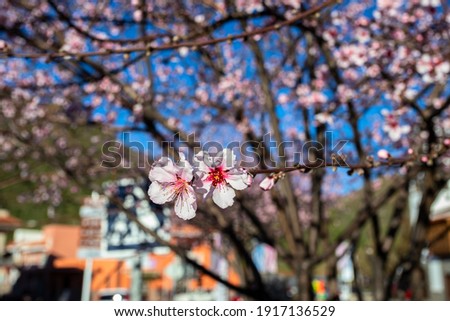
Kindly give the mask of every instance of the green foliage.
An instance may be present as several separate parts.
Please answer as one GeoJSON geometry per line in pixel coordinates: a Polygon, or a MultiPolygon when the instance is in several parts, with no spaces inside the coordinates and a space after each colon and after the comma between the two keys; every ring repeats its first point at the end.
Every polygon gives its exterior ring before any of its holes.
{"type": "MultiPolygon", "coordinates": [[[[356,217],[357,213],[364,207],[364,199],[363,192],[361,190],[344,197],[330,208],[330,227],[329,231],[332,240],[335,240],[356,217]]],[[[356,263],[362,276],[367,277],[371,277],[373,271],[374,249],[374,234],[370,220],[363,228],[357,244],[357,249],[355,255],[356,263]]],[[[406,203],[405,208],[402,218],[401,225],[396,235],[393,246],[388,257],[387,270],[391,270],[399,258],[400,253],[406,253],[409,246],[409,235],[410,231],[409,218],[409,212],[406,203]]],[[[378,218],[381,231],[381,238],[383,239],[387,232],[394,208],[397,197],[394,197],[380,208],[378,218]]],[[[381,182],[381,186],[376,189],[373,197],[375,199],[385,192],[388,187],[389,180],[381,182]]]]}
{"type": "Polygon", "coordinates": [[[22,180],[18,172],[11,173],[0,170],[0,182],[2,182],[0,189],[0,208],[5,208],[14,216],[22,220],[25,227],[38,227],[50,223],[58,223],[75,224],[79,222],[79,218],[78,214],[80,205],[82,204],[83,198],[89,194],[89,190],[82,190],[75,193],[66,190],[62,191],[63,201],[59,206],[55,207],[55,217],[51,219],[48,215],[49,204],[45,203],[37,203],[30,201],[24,202],[20,200],[20,195],[27,194],[37,189],[37,184],[26,180],[22,180]]]}

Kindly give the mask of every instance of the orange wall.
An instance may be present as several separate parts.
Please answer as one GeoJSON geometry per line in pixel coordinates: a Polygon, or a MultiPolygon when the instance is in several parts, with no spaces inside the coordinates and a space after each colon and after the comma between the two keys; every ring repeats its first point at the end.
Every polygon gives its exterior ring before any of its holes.
{"type": "MultiPolygon", "coordinates": [[[[98,259],[94,259],[93,264],[93,270],[91,286],[92,293],[102,289],[113,288],[129,288],[131,279],[129,270],[126,266],[125,262],[117,259],[98,259]]],[[[54,264],[55,268],[76,268],[84,270],[85,266],[85,259],[67,258],[60,258],[55,260],[54,264]]]]}
{"type": "Polygon", "coordinates": [[[43,227],[44,238],[45,240],[45,245],[48,253],[60,257],[76,257],[78,247],[80,238],[80,227],[78,226],[63,225],[57,224],[51,224],[43,227]]]}

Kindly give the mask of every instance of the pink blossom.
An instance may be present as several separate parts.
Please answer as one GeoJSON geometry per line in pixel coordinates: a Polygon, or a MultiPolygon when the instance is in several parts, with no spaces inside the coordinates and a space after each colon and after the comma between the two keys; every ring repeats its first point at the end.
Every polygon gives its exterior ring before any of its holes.
{"type": "Polygon", "coordinates": [[[143,13],[142,10],[135,10],[133,13],[133,19],[137,22],[138,22],[142,21],[143,17],[143,13]]]}
{"type": "Polygon", "coordinates": [[[340,67],[345,69],[351,66],[351,65],[362,66],[366,63],[367,59],[367,49],[361,44],[358,45],[353,44],[349,45],[344,45],[335,53],[337,62],[340,67]]]}
{"type": "Polygon", "coordinates": [[[299,71],[294,72],[292,71],[288,71],[290,72],[285,72],[284,75],[281,80],[284,85],[291,88],[295,87],[296,85],[297,78],[299,73],[302,73],[299,71]]]}
{"type": "Polygon", "coordinates": [[[261,0],[245,0],[247,1],[241,0],[237,0],[236,3],[236,7],[237,7],[239,11],[244,11],[248,13],[258,12],[263,10],[265,8],[264,7],[261,0]]]}
{"type": "Polygon", "coordinates": [[[288,6],[290,6],[294,8],[295,9],[300,9],[301,1],[299,0],[281,0],[282,3],[288,6]]]}
{"type": "Polygon", "coordinates": [[[203,15],[196,15],[194,19],[196,23],[201,24],[205,21],[205,16],[203,15]]]}
{"type": "Polygon", "coordinates": [[[212,157],[205,153],[201,152],[196,155],[196,159],[199,163],[198,171],[198,175],[201,181],[199,184],[199,188],[205,192],[205,196],[212,192],[212,199],[220,208],[226,208],[234,204],[235,190],[245,190],[252,182],[251,176],[244,170],[235,167],[236,161],[236,157],[231,149],[225,149],[216,156],[212,157]]]}
{"type": "Polygon", "coordinates": [[[117,117],[117,112],[115,111],[110,111],[112,112],[107,113],[106,118],[107,116],[107,122],[112,123],[114,123],[116,121],[117,117]]]}
{"type": "Polygon", "coordinates": [[[260,184],[259,187],[265,191],[272,189],[276,182],[274,177],[267,176],[260,184]]]}
{"type": "Polygon", "coordinates": [[[189,48],[184,46],[182,48],[181,46],[178,50],[181,57],[186,57],[189,53],[189,48]]]}
{"type": "Polygon", "coordinates": [[[436,81],[441,82],[445,81],[446,77],[450,71],[450,63],[436,56],[430,56],[429,54],[425,54],[417,61],[416,66],[417,72],[421,74],[424,81],[428,83],[434,82],[436,81]]]}
{"type": "Polygon", "coordinates": [[[312,104],[324,104],[327,102],[327,98],[322,92],[318,91],[312,91],[309,97],[309,103],[312,104]]]}
{"type": "Polygon", "coordinates": [[[346,102],[354,98],[356,95],[355,91],[344,84],[340,84],[337,88],[337,95],[340,101],[345,102],[346,102]]]}
{"type": "Polygon", "coordinates": [[[202,103],[206,103],[208,100],[209,96],[208,91],[203,88],[197,88],[195,92],[195,97],[202,103]]]}
{"type": "Polygon", "coordinates": [[[324,89],[326,85],[326,82],[322,79],[316,79],[312,81],[312,86],[313,84],[314,88],[316,88],[320,90],[324,89]]]}
{"type": "Polygon", "coordinates": [[[99,107],[97,106],[101,105],[102,101],[103,101],[102,97],[98,96],[94,96],[91,101],[91,105],[94,107],[99,107]]]}
{"type": "Polygon", "coordinates": [[[6,51],[7,48],[8,50],[8,46],[6,42],[6,41],[0,39],[0,52],[2,51],[6,51]]]}
{"type": "Polygon", "coordinates": [[[358,42],[362,43],[366,43],[366,42],[370,41],[370,34],[368,30],[363,28],[357,28],[355,32],[355,37],[358,41],[358,42]]]}
{"type": "Polygon", "coordinates": [[[382,13],[378,11],[375,12],[374,15],[377,19],[379,19],[384,16],[397,17],[399,10],[398,10],[401,6],[403,1],[399,0],[378,0],[377,2],[377,6],[382,13]]]}
{"type": "Polygon", "coordinates": [[[319,114],[315,115],[315,119],[318,123],[322,124],[326,124],[333,125],[334,121],[333,122],[333,118],[330,113],[324,112],[322,113],[317,113],[319,114]]]}
{"type": "Polygon", "coordinates": [[[423,6],[427,7],[431,7],[435,8],[439,6],[440,6],[440,0],[421,0],[420,3],[423,6]]]}
{"type": "Polygon", "coordinates": [[[193,179],[193,167],[185,160],[182,154],[182,166],[173,163],[171,159],[163,157],[153,165],[149,173],[149,177],[152,182],[148,190],[148,194],[152,202],[159,204],[164,204],[175,200],[175,212],[177,216],[185,220],[192,219],[196,214],[197,205],[195,193],[191,183],[193,179]]]}
{"type": "Polygon", "coordinates": [[[383,127],[383,129],[389,136],[391,140],[395,142],[399,140],[403,134],[407,134],[410,130],[410,126],[406,125],[400,125],[400,123],[398,119],[398,111],[397,113],[393,112],[389,112],[388,110],[383,109],[382,114],[385,118],[385,123],[383,127]]]}
{"type": "Polygon", "coordinates": [[[401,6],[401,1],[397,0],[377,0],[377,4],[378,8],[382,9],[396,9],[401,6]]]}
{"type": "Polygon", "coordinates": [[[133,106],[133,115],[135,115],[137,117],[141,117],[143,113],[143,105],[139,103],[133,106]]]}
{"type": "Polygon", "coordinates": [[[381,159],[389,159],[391,157],[390,153],[386,150],[384,149],[382,149],[377,152],[377,156],[381,159]]]}
{"type": "Polygon", "coordinates": [[[377,65],[373,65],[368,68],[367,69],[367,73],[369,77],[374,78],[378,76],[379,75],[381,70],[379,66],[377,65]]]}
{"type": "Polygon", "coordinates": [[[64,44],[61,48],[61,51],[70,52],[81,52],[85,50],[86,48],[86,44],[85,40],[79,33],[75,31],[70,29],[65,35],[64,44]]]}
{"type": "Polygon", "coordinates": [[[279,95],[278,98],[278,102],[281,104],[286,104],[289,100],[289,96],[287,94],[283,93],[279,95]]]}
{"type": "Polygon", "coordinates": [[[323,38],[327,41],[330,46],[334,46],[334,45],[339,34],[335,28],[330,28],[332,29],[325,30],[323,34],[323,38]]]}
{"type": "Polygon", "coordinates": [[[90,94],[94,92],[96,89],[96,85],[91,83],[88,84],[84,86],[86,87],[84,87],[86,92],[90,94]]]}

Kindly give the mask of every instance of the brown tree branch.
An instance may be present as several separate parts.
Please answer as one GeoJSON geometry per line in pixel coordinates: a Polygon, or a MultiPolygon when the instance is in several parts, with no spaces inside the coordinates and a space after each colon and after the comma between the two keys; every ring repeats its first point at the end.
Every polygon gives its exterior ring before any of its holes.
{"type": "Polygon", "coordinates": [[[313,15],[327,7],[331,6],[337,2],[337,0],[328,0],[315,7],[300,13],[296,15],[291,19],[284,21],[275,24],[239,34],[201,41],[190,41],[174,42],[157,46],[150,45],[144,46],[137,46],[115,49],[104,49],[99,51],[85,52],[50,52],[42,53],[20,52],[8,51],[0,55],[0,59],[5,58],[28,58],[32,59],[41,58],[45,58],[50,60],[61,57],[63,57],[78,59],[95,56],[106,56],[114,54],[129,54],[135,52],[152,52],[170,50],[185,47],[193,48],[213,45],[221,43],[243,39],[247,39],[254,36],[268,33],[293,24],[299,20],[313,15]]]}

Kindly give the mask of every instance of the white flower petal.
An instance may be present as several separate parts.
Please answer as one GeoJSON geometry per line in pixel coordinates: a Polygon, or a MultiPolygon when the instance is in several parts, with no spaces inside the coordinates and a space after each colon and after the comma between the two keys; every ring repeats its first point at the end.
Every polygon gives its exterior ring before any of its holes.
{"type": "Polygon", "coordinates": [[[326,124],[333,125],[333,119],[331,115],[327,113],[320,113],[316,115],[315,118],[318,122],[322,124],[326,124]]]}
{"type": "Polygon", "coordinates": [[[220,208],[224,209],[228,207],[233,205],[234,202],[235,192],[233,189],[225,184],[220,184],[214,189],[212,198],[215,204],[216,203],[220,208]]]}
{"type": "Polygon", "coordinates": [[[155,181],[156,182],[152,182],[149,188],[148,192],[149,198],[150,196],[151,201],[157,204],[163,204],[171,201],[175,198],[176,194],[175,195],[175,190],[171,184],[161,184],[155,181]]]}
{"type": "Polygon", "coordinates": [[[400,140],[402,134],[401,130],[395,129],[391,129],[388,133],[391,140],[395,142],[399,140],[400,140]]]}
{"type": "Polygon", "coordinates": [[[230,169],[234,167],[236,162],[236,156],[233,151],[232,149],[227,149],[229,148],[225,149],[219,154],[221,158],[221,167],[222,165],[224,169],[230,169]]]}
{"type": "Polygon", "coordinates": [[[196,164],[194,164],[200,172],[207,173],[210,171],[211,167],[207,165],[207,163],[210,164],[209,157],[207,154],[202,151],[201,151],[195,155],[194,158],[194,162],[198,163],[196,164]]]}
{"type": "Polygon", "coordinates": [[[194,159],[200,162],[201,161],[203,160],[204,155],[203,151],[199,151],[198,153],[194,155],[194,159]]]}
{"type": "Polygon", "coordinates": [[[450,63],[448,62],[442,62],[444,63],[440,64],[439,68],[441,72],[445,73],[449,73],[450,71],[450,63]]]}
{"type": "Polygon", "coordinates": [[[186,160],[180,160],[178,167],[179,169],[179,176],[185,180],[187,182],[191,182],[193,178],[193,168],[191,164],[186,160]]]}
{"type": "Polygon", "coordinates": [[[171,159],[167,158],[162,158],[155,163],[149,173],[149,178],[152,182],[157,181],[161,183],[167,183],[176,181],[176,175],[179,170],[179,168],[175,165],[171,159]]]}
{"type": "Polygon", "coordinates": [[[401,133],[403,134],[407,134],[409,133],[411,128],[410,127],[409,125],[404,125],[402,126],[401,127],[401,133]]]}
{"type": "Polygon", "coordinates": [[[439,7],[441,4],[440,0],[430,0],[430,5],[434,7],[439,7]]]}
{"type": "Polygon", "coordinates": [[[425,74],[425,73],[429,72],[430,68],[429,69],[429,64],[425,64],[420,61],[419,61],[416,66],[417,72],[421,74],[425,74]]]}
{"type": "Polygon", "coordinates": [[[266,191],[272,189],[275,184],[275,179],[272,177],[267,177],[260,183],[259,187],[263,190],[266,191]]]}
{"type": "Polygon", "coordinates": [[[149,179],[153,182],[168,183],[175,182],[176,180],[176,176],[173,172],[167,171],[164,167],[156,166],[150,170],[149,175],[149,179]]]}
{"type": "Polygon", "coordinates": [[[387,150],[383,149],[382,149],[377,152],[377,154],[378,158],[383,159],[389,159],[391,157],[390,154],[387,150]]]}
{"type": "Polygon", "coordinates": [[[186,191],[185,191],[177,197],[176,201],[175,202],[175,212],[177,216],[185,220],[193,219],[192,218],[196,216],[196,211],[197,207],[195,195],[194,190],[189,186],[186,191]]]}
{"type": "Polygon", "coordinates": [[[231,186],[232,187],[237,190],[242,190],[248,187],[248,174],[244,172],[240,171],[236,171],[236,173],[228,173],[228,178],[227,176],[226,180],[231,186]]]}
{"type": "Polygon", "coordinates": [[[201,161],[200,163],[199,161],[198,170],[201,172],[205,173],[209,173],[209,172],[211,169],[212,168],[208,166],[205,162],[201,161]]]}
{"type": "Polygon", "coordinates": [[[195,185],[197,192],[198,192],[205,195],[204,196],[206,199],[206,196],[210,193],[212,184],[212,181],[204,179],[200,179],[195,181],[195,185]]]}

